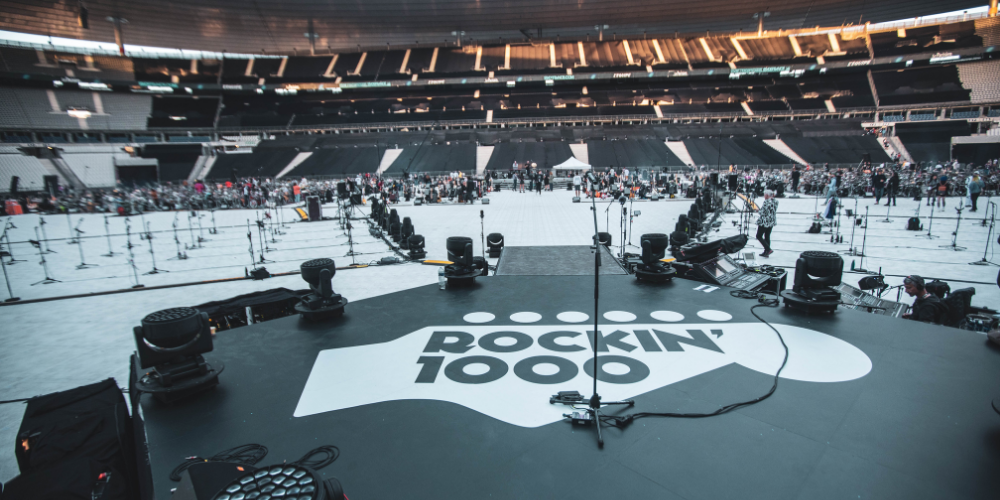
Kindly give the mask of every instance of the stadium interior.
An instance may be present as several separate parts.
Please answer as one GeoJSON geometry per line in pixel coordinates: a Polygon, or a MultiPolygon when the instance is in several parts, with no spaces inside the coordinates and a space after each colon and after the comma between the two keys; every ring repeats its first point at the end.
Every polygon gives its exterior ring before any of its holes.
{"type": "Polygon", "coordinates": [[[0,377],[0,500],[75,498],[146,500],[337,500],[350,498],[847,498],[994,498],[999,482],[1000,432],[1000,284],[995,194],[1000,194],[1000,24],[996,4],[933,1],[703,2],[416,1],[271,0],[188,3],[0,0],[0,196],[5,200],[0,255],[9,300],[0,303],[0,377]],[[938,296],[935,320],[926,320],[906,296],[938,296]],[[836,283],[826,287],[821,266],[832,266],[836,283]]]}

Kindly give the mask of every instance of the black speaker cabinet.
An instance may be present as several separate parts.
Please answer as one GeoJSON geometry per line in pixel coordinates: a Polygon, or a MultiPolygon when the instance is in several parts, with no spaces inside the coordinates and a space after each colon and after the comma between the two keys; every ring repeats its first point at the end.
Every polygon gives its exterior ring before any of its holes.
{"type": "Polygon", "coordinates": [[[308,196],[306,202],[307,200],[307,210],[309,218],[309,221],[318,221],[322,219],[322,206],[320,198],[317,196],[308,196]]]}

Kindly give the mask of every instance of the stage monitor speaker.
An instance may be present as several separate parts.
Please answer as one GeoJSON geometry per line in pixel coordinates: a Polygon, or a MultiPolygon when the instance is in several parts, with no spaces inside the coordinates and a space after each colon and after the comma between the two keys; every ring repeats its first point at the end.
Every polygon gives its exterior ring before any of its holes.
{"type": "Polygon", "coordinates": [[[738,187],[738,176],[735,174],[730,174],[727,178],[727,186],[730,191],[735,191],[738,187]]]}
{"type": "Polygon", "coordinates": [[[485,198],[485,197],[481,199],[481,201],[483,205],[487,205],[491,203],[490,202],[489,198],[485,198]]]}
{"type": "Polygon", "coordinates": [[[12,176],[10,182],[9,191],[11,195],[16,195],[18,191],[19,177],[17,176],[12,176]]]}
{"type": "Polygon", "coordinates": [[[53,196],[58,192],[59,186],[58,180],[58,176],[54,175],[47,175],[43,176],[44,188],[46,192],[53,196]]]}
{"type": "Polygon", "coordinates": [[[307,199],[307,204],[309,221],[318,221],[322,219],[322,205],[319,196],[308,196],[307,199]]]}
{"type": "Polygon", "coordinates": [[[575,196],[572,198],[572,202],[575,203],[580,203],[581,199],[579,196],[575,196]]]}

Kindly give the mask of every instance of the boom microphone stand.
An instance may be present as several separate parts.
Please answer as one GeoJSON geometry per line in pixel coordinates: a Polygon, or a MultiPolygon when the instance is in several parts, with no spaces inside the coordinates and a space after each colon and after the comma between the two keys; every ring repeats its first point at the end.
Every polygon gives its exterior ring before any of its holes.
{"type": "MultiPolygon", "coordinates": [[[[1,257],[0,260],[0,267],[2,269],[9,295],[9,298],[4,301],[7,302],[12,302],[19,301],[20,297],[15,297],[12,290],[9,277],[6,271],[6,264],[1,257]]],[[[9,248],[10,244],[7,238],[7,232],[11,225],[9,219],[5,222],[2,235],[0,235],[0,242],[7,240],[9,248]]]]}
{"type": "Polygon", "coordinates": [[[846,255],[855,256],[860,256],[861,254],[854,246],[854,242],[855,230],[857,226],[858,214],[857,212],[858,200],[857,196],[855,194],[855,208],[853,212],[849,211],[849,215],[851,218],[851,225],[852,229],[849,249],[845,251],[840,251],[846,255]]]}
{"type": "Polygon", "coordinates": [[[212,224],[212,228],[209,229],[209,234],[210,234],[214,235],[219,233],[216,227],[215,216],[214,218],[215,209],[211,210],[212,224]]]}
{"type": "Polygon", "coordinates": [[[104,218],[104,223],[109,252],[108,254],[102,254],[102,256],[108,257],[112,257],[119,253],[113,252],[112,248],[109,229],[109,216],[105,215],[104,218]]]}
{"type": "Polygon", "coordinates": [[[991,235],[993,231],[995,222],[995,217],[997,208],[995,204],[991,202],[987,202],[989,203],[987,210],[988,212],[990,207],[993,209],[990,214],[989,230],[988,231],[987,242],[983,257],[980,261],[970,262],[969,265],[989,265],[1000,266],[987,260],[986,257],[991,241],[991,235]]]}
{"type": "Polygon", "coordinates": [[[48,243],[47,236],[44,226],[47,224],[44,219],[40,214],[39,217],[39,226],[41,230],[42,239],[39,243],[44,244],[44,249],[45,253],[57,253],[53,251],[48,243]]]}
{"type": "Polygon", "coordinates": [[[67,219],[67,224],[68,232],[70,233],[70,237],[67,243],[70,244],[75,244],[80,243],[75,237],[73,233],[73,228],[70,215],[67,209],[66,215],[67,219]]]}
{"type": "MultiPolygon", "coordinates": [[[[12,245],[10,241],[9,236],[5,236],[7,244],[7,255],[9,259],[6,263],[6,265],[13,265],[19,262],[28,262],[25,260],[17,259],[13,256],[12,245]]],[[[6,231],[10,228],[16,229],[18,227],[10,220],[12,219],[8,218],[5,224],[4,235],[6,235],[6,231]]],[[[0,261],[2,261],[2,255],[0,255],[0,261]]]]}
{"type": "Polygon", "coordinates": [[[933,221],[933,217],[935,206],[934,204],[931,204],[932,209],[931,214],[928,220],[928,232],[925,234],[916,235],[919,237],[924,237],[929,239],[938,238],[938,236],[930,234],[931,232],[933,221]]]}
{"type": "Polygon", "coordinates": [[[251,266],[254,271],[257,270],[255,254],[253,245],[252,240],[252,232],[250,226],[250,221],[251,220],[247,219],[247,236],[249,243],[249,251],[251,258],[251,266]]]}
{"type": "Polygon", "coordinates": [[[131,244],[130,235],[130,227],[129,220],[127,217],[125,221],[126,229],[127,244],[126,247],[129,255],[128,262],[132,270],[134,279],[136,284],[131,288],[140,288],[145,287],[139,281],[139,276],[137,268],[135,264],[135,258],[133,250],[134,246],[131,244]]]}
{"type": "MultiPolygon", "coordinates": [[[[600,338],[600,332],[598,328],[599,310],[599,269],[601,265],[599,231],[597,221],[596,203],[592,197],[592,205],[591,209],[593,213],[595,232],[594,238],[595,244],[595,271],[594,304],[593,381],[593,391],[586,413],[578,413],[565,416],[579,422],[593,421],[597,429],[597,440],[599,448],[603,448],[604,441],[601,432],[601,408],[606,406],[619,405],[634,406],[634,400],[602,402],[597,390],[597,382],[599,374],[598,355],[598,346],[600,338]]],[[[583,402],[583,397],[576,391],[562,392],[550,398],[550,404],[562,404],[574,406],[583,402]]]]}
{"type": "MultiPolygon", "coordinates": [[[[60,281],[50,277],[43,251],[39,242],[38,244],[39,254],[40,260],[39,264],[43,267],[43,270],[45,278],[38,282],[31,284],[33,286],[40,284],[47,284],[56,283],[60,282],[60,281]]],[[[36,234],[36,238],[39,238],[39,230],[37,226],[35,229],[36,234]]]]}
{"type": "Polygon", "coordinates": [[[146,228],[146,239],[149,244],[149,253],[151,254],[152,264],[152,270],[143,274],[147,274],[145,275],[156,274],[165,272],[169,272],[169,271],[158,269],[155,264],[155,257],[153,245],[153,237],[149,228],[149,223],[147,223],[146,228]]]}
{"type": "Polygon", "coordinates": [[[84,257],[84,253],[82,247],[82,238],[79,236],[85,232],[81,230],[80,231],[79,226],[84,220],[81,216],[81,218],[77,225],[73,230],[77,234],[78,246],[78,251],[79,249],[81,264],[75,267],[77,270],[84,269],[91,267],[97,267],[97,265],[85,263],[84,257]]]}
{"type": "Polygon", "coordinates": [[[177,256],[167,260],[186,260],[188,257],[185,252],[181,252],[181,244],[178,237],[177,228],[177,215],[175,212],[175,218],[172,225],[174,236],[175,243],[177,251],[177,256]]]}
{"type": "Polygon", "coordinates": [[[956,228],[953,234],[953,240],[951,244],[947,245],[940,245],[939,247],[943,248],[947,248],[956,251],[962,251],[966,250],[966,247],[958,246],[957,243],[957,235],[959,230],[959,226],[961,221],[961,214],[964,208],[962,205],[956,208],[957,215],[956,228]]]}

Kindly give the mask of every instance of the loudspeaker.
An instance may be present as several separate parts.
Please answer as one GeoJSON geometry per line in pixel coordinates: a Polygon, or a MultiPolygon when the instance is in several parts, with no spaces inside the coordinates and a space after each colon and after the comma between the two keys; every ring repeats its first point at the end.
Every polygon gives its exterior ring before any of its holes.
{"type": "Polygon", "coordinates": [[[485,198],[485,197],[481,199],[482,204],[486,205],[490,204],[490,202],[489,198],[485,198]]]}
{"type": "Polygon", "coordinates": [[[579,196],[575,196],[572,198],[572,202],[575,203],[580,203],[581,199],[579,196]]]}
{"type": "Polygon", "coordinates": [[[47,175],[43,176],[44,184],[44,188],[46,192],[53,196],[58,192],[58,176],[54,175],[47,175]]]}
{"type": "Polygon", "coordinates": [[[307,208],[309,219],[309,221],[318,221],[322,219],[322,206],[319,196],[308,196],[306,202],[307,200],[307,208]]]}
{"type": "Polygon", "coordinates": [[[12,176],[10,182],[10,184],[9,191],[11,195],[16,195],[18,191],[19,176],[12,176]]]}
{"type": "Polygon", "coordinates": [[[718,172],[711,172],[710,175],[710,179],[712,186],[717,186],[719,182],[719,176],[718,172]]]}
{"type": "Polygon", "coordinates": [[[413,202],[414,206],[418,206],[422,205],[423,201],[421,198],[415,198],[413,202]]]}
{"type": "Polygon", "coordinates": [[[727,178],[728,188],[731,192],[737,190],[738,186],[738,176],[735,174],[730,174],[727,178]]]}
{"type": "Polygon", "coordinates": [[[194,465],[182,472],[180,481],[170,500],[211,500],[215,494],[220,492],[225,486],[242,475],[255,472],[256,468],[251,466],[222,462],[202,462],[194,465]]]}

